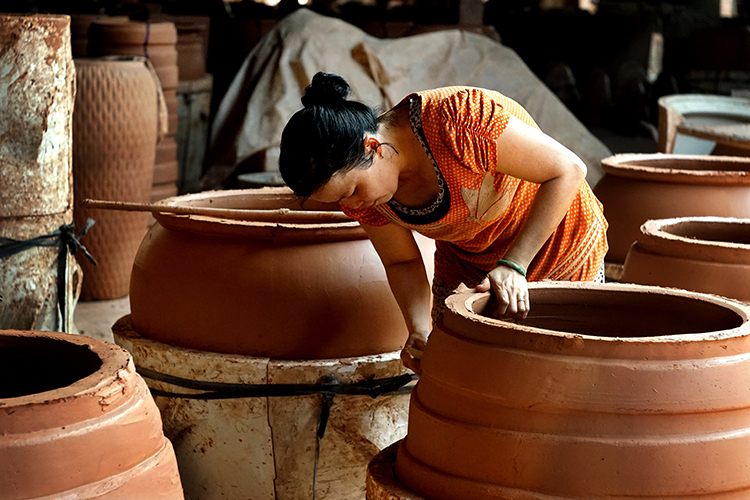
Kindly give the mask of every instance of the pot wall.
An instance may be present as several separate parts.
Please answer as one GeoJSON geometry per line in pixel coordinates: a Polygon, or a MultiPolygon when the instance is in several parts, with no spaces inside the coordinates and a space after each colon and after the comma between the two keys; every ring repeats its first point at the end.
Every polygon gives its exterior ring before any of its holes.
{"type": "Polygon", "coordinates": [[[408,488],[431,500],[495,499],[684,498],[742,498],[750,494],[750,474],[745,466],[750,458],[750,381],[748,305],[705,294],[636,285],[612,284],[530,283],[531,316],[521,326],[478,315],[487,300],[488,294],[456,294],[448,299],[449,309],[442,324],[431,335],[422,360],[422,373],[411,399],[408,434],[399,449],[395,470],[397,478],[408,488]]]}
{"type": "Polygon", "coordinates": [[[88,498],[117,499],[140,498],[175,500],[183,498],[175,456],[170,443],[163,435],[160,416],[143,380],[137,375],[131,358],[125,350],[113,344],[80,336],[32,331],[2,330],[0,336],[0,467],[5,472],[0,477],[0,489],[3,499],[11,500],[37,498],[88,498]]]}
{"type": "Polygon", "coordinates": [[[750,217],[750,158],[654,154],[616,155],[601,161],[605,175],[594,188],[594,193],[604,206],[604,214],[609,223],[608,238],[610,248],[605,259],[608,263],[623,264],[630,246],[638,239],[640,226],[648,220],[691,216],[750,217]]]}
{"type": "MultiPolygon", "coordinates": [[[[302,223],[285,223],[223,220],[210,217],[157,214],[157,222],[143,240],[135,259],[131,279],[130,297],[133,328],[147,337],[172,345],[208,351],[289,359],[339,358],[395,351],[403,347],[407,332],[401,313],[391,293],[380,259],[358,223],[318,221],[302,223]]],[[[294,208],[297,198],[286,188],[268,188],[259,190],[214,192],[173,198],[169,203],[231,208],[269,209],[294,208]]]]}
{"type": "Polygon", "coordinates": [[[742,219],[711,217],[686,217],[682,218],[651,220],[641,226],[641,234],[627,254],[622,278],[623,282],[674,287],[707,293],[711,293],[750,302],[750,219],[742,219]]]}

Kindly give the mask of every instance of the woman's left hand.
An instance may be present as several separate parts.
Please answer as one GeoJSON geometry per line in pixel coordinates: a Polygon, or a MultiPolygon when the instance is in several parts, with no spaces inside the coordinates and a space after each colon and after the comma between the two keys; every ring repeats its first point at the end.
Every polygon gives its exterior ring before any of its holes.
{"type": "Polygon", "coordinates": [[[527,317],[529,310],[529,301],[528,284],[525,278],[518,272],[508,267],[499,266],[488,273],[487,277],[475,288],[479,292],[484,292],[491,289],[496,301],[496,308],[492,315],[496,318],[517,321],[521,321],[527,317]]]}

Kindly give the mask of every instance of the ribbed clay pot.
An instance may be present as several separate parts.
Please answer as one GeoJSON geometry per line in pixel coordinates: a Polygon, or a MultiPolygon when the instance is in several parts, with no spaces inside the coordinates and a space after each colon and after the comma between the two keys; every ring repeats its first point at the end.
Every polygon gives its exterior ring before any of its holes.
{"type": "MultiPolygon", "coordinates": [[[[207,192],[164,200],[167,205],[258,210],[267,212],[266,221],[223,219],[219,217],[155,214],[157,222],[145,237],[137,253],[131,276],[130,301],[133,328],[142,335],[167,344],[207,351],[289,359],[335,358],[375,354],[400,350],[408,334],[399,309],[391,294],[381,262],[358,222],[332,219],[324,214],[308,220],[276,219],[276,210],[300,210],[299,199],[287,188],[265,188],[254,190],[207,192]]],[[[435,251],[431,241],[422,241],[426,252],[435,251]]]]}
{"type": "Polygon", "coordinates": [[[669,498],[738,499],[750,496],[750,336],[750,305],[716,296],[675,289],[626,284],[545,282],[530,284],[531,315],[522,325],[493,319],[481,315],[490,295],[460,292],[448,298],[445,316],[428,341],[422,360],[422,373],[412,396],[407,437],[400,443],[394,473],[403,486],[430,500],[639,498],[652,500],[669,498]]]}
{"type": "Polygon", "coordinates": [[[81,205],[85,199],[149,202],[154,173],[154,162],[160,127],[159,105],[164,106],[159,83],[148,60],[142,57],[110,57],[76,60],[77,90],[73,124],[73,144],[75,219],[77,227],[82,227],[88,218],[93,218],[97,223],[86,238],[86,246],[99,263],[95,266],[85,258],[81,260],[84,276],[81,300],[104,300],[124,297],[128,294],[130,273],[137,249],[147,230],[147,214],[90,209],[81,205]]]}
{"type": "Polygon", "coordinates": [[[681,218],[650,220],[641,227],[641,234],[626,256],[622,282],[666,286],[721,295],[750,302],[750,219],[742,219],[711,217],[685,217],[681,218]]]}
{"type": "Polygon", "coordinates": [[[0,495],[4,500],[96,498],[116,500],[141,498],[169,500],[181,500],[183,495],[175,457],[171,444],[163,434],[160,414],[143,379],[136,373],[132,359],[128,352],[114,344],[76,335],[30,331],[0,330],[0,470],[0,495]]]}
{"type": "Polygon", "coordinates": [[[648,220],[688,216],[750,217],[750,158],[742,157],[700,156],[664,154],[624,154],[602,159],[602,167],[605,174],[593,190],[604,206],[604,213],[609,223],[608,238],[610,248],[605,259],[607,263],[623,264],[631,244],[638,239],[640,226],[648,220]]]}

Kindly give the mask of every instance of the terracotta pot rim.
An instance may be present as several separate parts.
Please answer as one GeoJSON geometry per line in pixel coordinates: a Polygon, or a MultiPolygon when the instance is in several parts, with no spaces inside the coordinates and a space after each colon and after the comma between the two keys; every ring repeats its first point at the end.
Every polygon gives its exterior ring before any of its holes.
{"type": "MultiPolygon", "coordinates": [[[[601,345],[662,345],[720,341],[730,339],[750,337],[750,306],[734,299],[676,288],[622,283],[562,282],[545,281],[529,283],[529,291],[539,290],[574,289],[596,293],[602,291],[636,294],[646,293],[665,297],[682,298],[715,305],[729,310],[741,320],[741,325],[731,328],[704,332],[632,337],[612,337],[592,335],[547,329],[500,320],[482,315],[474,311],[474,304],[480,301],[486,302],[491,293],[462,292],[456,293],[445,299],[448,311],[443,319],[448,329],[463,335],[461,325],[468,323],[478,326],[483,325],[490,328],[500,327],[507,331],[534,335],[538,338],[558,339],[563,341],[583,356],[583,342],[601,345]]],[[[534,306],[532,297],[532,311],[534,306]]]]}
{"type": "MultiPolygon", "coordinates": [[[[212,216],[154,213],[154,217],[160,225],[168,229],[196,233],[218,236],[249,237],[254,239],[273,240],[279,239],[300,240],[313,237],[321,241],[329,237],[341,240],[352,239],[367,239],[366,234],[357,221],[308,223],[264,222],[248,220],[230,220],[212,216]]],[[[256,198],[260,201],[273,202],[286,201],[291,204],[298,199],[288,187],[267,187],[258,189],[246,189],[203,192],[172,197],[161,200],[157,204],[169,206],[232,208],[226,204],[241,197],[256,198]]]]}
{"type": "Polygon", "coordinates": [[[750,184],[750,157],[696,155],[688,155],[657,153],[653,154],[628,153],[630,154],[617,154],[601,160],[602,169],[607,174],[627,178],[674,183],[697,184],[750,184]],[[648,163],[667,162],[699,162],[705,164],[708,168],[699,170],[661,167],[653,166],[648,163]],[[731,163],[746,164],[747,170],[724,170],[716,169],[716,164],[731,163]]]}
{"type": "Polygon", "coordinates": [[[133,370],[131,355],[124,349],[116,345],[81,335],[73,335],[57,332],[5,330],[0,332],[0,337],[6,336],[35,339],[45,338],[57,341],[61,341],[85,348],[96,354],[101,362],[101,366],[95,371],[69,385],[37,393],[11,398],[0,399],[0,409],[37,405],[47,405],[52,402],[77,397],[93,396],[102,389],[113,384],[119,378],[126,378],[133,370]]]}
{"type": "Polygon", "coordinates": [[[71,15],[61,14],[51,14],[41,13],[37,14],[21,13],[3,13],[0,15],[0,19],[23,19],[32,18],[37,20],[41,19],[53,21],[65,21],[71,19],[71,15]]]}
{"type": "Polygon", "coordinates": [[[750,244],[700,239],[696,237],[683,236],[670,231],[675,228],[685,224],[708,225],[736,225],[739,231],[743,229],[750,233],[750,219],[709,216],[695,216],[693,217],[681,217],[665,219],[655,219],[646,221],[640,228],[641,234],[636,244],[650,251],[657,253],[666,253],[676,256],[694,259],[698,258],[696,252],[710,252],[711,262],[734,264],[750,263],[750,244]]]}

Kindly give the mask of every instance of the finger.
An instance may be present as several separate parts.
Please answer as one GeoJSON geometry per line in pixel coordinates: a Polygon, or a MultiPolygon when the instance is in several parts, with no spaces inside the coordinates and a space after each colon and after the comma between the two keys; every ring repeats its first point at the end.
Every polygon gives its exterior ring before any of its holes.
{"type": "Polygon", "coordinates": [[[495,312],[495,318],[505,318],[510,302],[509,294],[504,290],[494,291],[497,301],[497,306],[495,312]]]}
{"type": "Polygon", "coordinates": [[[517,299],[517,312],[513,319],[520,321],[524,320],[527,316],[529,311],[529,306],[528,299],[522,297],[522,298],[517,299]]]}
{"type": "Polygon", "coordinates": [[[401,351],[401,358],[403,363],[405,367],[411,370],[417,374],[417,375],[421,375],[422,370],[421,369],[421,364],[420,360],[416,359],[405,349],[401,351]]]}
{"type": "Polygon", "coordinates": [[[490,281],[488,277],[485,277],[480,284],[479,284],[475,287],[475,291],[480,292],[485,292],[489,290],[490,290],[491,285],[490,281]]]}

